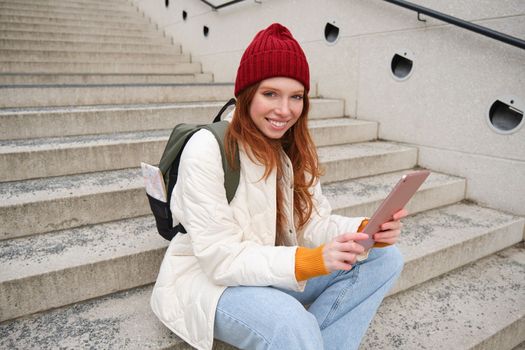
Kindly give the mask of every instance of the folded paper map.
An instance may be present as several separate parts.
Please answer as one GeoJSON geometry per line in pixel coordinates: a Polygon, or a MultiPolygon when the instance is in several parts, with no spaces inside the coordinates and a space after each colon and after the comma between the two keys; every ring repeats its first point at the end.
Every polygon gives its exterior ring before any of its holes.
{"type": "Polygon", "coordinates": [[[167,192],[166,188],[161,171],[158,167],[154,166],[141,162],[142,173],[147,194],[154,198],[163,202],[167,202],[167,192]]]}

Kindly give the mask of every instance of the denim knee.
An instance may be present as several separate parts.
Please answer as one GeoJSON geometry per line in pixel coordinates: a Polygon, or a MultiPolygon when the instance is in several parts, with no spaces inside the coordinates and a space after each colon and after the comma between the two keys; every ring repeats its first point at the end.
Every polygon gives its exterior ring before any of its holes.
{"type": "Polygon", "coordinates": [[[285,307],[276,312],[273,336],[270,341],[272,349],[310,349],[315,350],[323,348],[323,341],[318,322],[314,315],[310,313],[301,305],[302,310],[298,312],[291,307],[285,307]]]}
{"type": "Polygon", "coordinates": [[[385,261],[384,265],[391,270],[392,275],[400,274],[403,268],[404,264],[404,259],[401,253],[398,248],[394,245],[395,246],[391,246],[384,248],[379,248],[383,253],[382,257],[385,261]]]}

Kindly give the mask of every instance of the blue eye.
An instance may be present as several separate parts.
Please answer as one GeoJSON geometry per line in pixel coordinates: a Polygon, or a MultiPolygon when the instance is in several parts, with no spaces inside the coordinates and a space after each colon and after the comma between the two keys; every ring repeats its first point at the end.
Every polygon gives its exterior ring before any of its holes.
{"type": "Polygon", "coordinates": [[[291,98],[293,98],[297,100],[302,100],[303,99],[303,95],[295,95],[291,98]]]}
{"type": "Polygon", "coordinates": [[[264,92],[263,95],[268,97],[272,97],[276,95],[275,92],[271,91],[267,91],[269,92],[264,92]]]}

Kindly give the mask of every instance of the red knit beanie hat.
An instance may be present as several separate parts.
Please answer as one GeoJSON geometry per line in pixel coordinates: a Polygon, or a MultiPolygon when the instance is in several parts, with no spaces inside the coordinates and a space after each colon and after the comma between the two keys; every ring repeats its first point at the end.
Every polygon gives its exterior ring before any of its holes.
{"type": "Polygon", "coordinates": [[[237,73],[234,96],[238,97],[241,91],[249,86],[268,78],[277,77],[287,77],[292,78],[302,83],[308,93],[310,87],[309,68],[305,55],[299,44],[293,37],[289,30],[280,24],[274,23],[267,28],[259,32],[252,41],[243,54],[237,73]]]}

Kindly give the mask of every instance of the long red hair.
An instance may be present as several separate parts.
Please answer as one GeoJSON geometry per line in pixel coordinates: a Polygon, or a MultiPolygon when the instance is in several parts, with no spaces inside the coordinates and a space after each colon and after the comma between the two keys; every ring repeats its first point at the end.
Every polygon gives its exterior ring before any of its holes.
{"type": "MultiPolygon", "coordinates": [[[[303,98],[303,108],[302,113],[298,120],[285,134],[281,139],[270,139],[260,132],[250,116],[249,112],[251,103],[260,84],[259,82],[243,90],[238,96],[233,118],[226,133],[225,140],[226,153],[231,164],[238,144],[242,144],[245,149],[249,150],[248,155],[253,161],[265,166],[265,172],[262,179],[267,179],[274,168],[279,179],[283,173],[281,158],[281,148],[287,154],[291,161],[294,175],[293,184],[294,190],[293,203],[296,229],[300,230],[308,222],[314,209],[312,195],[309,190],[318,180],[321,175],[316,147],[309,132],[308,125],[309,100],[306,91],[303,98]]],[[[283,197],[281,186],[277,185],[277,196],[276,200],[277,214],[277,231],[276,244],[283,244],[283,239],[285,219],[283,197]]]]}

